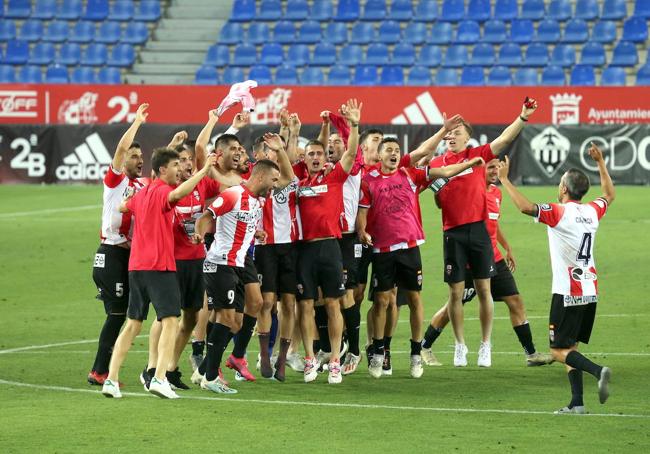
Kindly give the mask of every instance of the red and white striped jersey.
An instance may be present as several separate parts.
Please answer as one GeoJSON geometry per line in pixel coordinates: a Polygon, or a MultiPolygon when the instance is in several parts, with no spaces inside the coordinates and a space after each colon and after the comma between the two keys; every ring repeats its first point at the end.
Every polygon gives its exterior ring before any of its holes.
{"type": "Polygon", "coordinates": [[[358,211],[360,194],[360,189],[362,174],[361,169],[358,169],[357,174],[350,174],[343,185],[343,206],[344,210],[341,217],[341,229],[342,233],[348,233],[355,232],[356,224],[356,219],[358,211]]]}
{"type": "Polygon", "coordinates": [[[295,242],[301,239],[299,224],[299,217],[297,201],[297,192],[299,185],[299,181],[298,177],[294,177],[292,181],[284,188],[277,190],[273,190],[270,196],[266,198],[263,208],[262,220],[259,228],[267,233],[266,244],[283,244],[295,242]]]}
{"type": "Polygon", "coordinates": [[[123,173],[114,170],[110,165],[103,181],[103,199],[102,222],[100,237],[103,244],[115,245],[124,243],[132,239],[132,212],[122,213],[118,209],[122,201],[127,194],[128,188],[132,188],[137,192],[146,185],[141,179],[133,179],[129,178],[123,173]]]}
{"type": "Polygon", "coordinates": [[[568,306],[586,304],[597,301],[597,276],[593,254],[595,237],[600,221],[607,211],[607,201],[603,198],[599,198],[594,201],[586,204],[574,201],[570,201],[564,204],[538,204],[538,215],[534,221],[547,224],[553,277],[552,292],[564,296],[564,305],[568,306]]]}
{"type": "Polygon", "coordinates": [[[243,267],[247,251],[251,245],[259,222],[262,215],[262,208],[264,199],[259,198],[250,192],[244,184],[225,189],[208,208],[216,220],[215,240],[207,253],[206,262],[223,265],[243,267]]]}

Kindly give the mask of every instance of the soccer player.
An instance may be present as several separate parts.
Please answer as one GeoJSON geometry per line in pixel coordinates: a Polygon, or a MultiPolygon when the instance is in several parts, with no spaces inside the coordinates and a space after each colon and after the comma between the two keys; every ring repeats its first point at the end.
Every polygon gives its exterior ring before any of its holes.
{"type": "MultiPolygon", "coordinates": [[[[501,192],[495,184],[497,180],[497,172],[498,160],[494,159],[486,165],[487,197],[488,217],[486,224],[492,245],[496,264],[497,274],[491,278],[491,294],[494,301],[504,301],[509,310],[513,328],[525,352],[528,366],[537,366],[547,364],[553,361],[550,355],[540,353],[535,348],[529,324],[526,318],[525,308],[512,273],[515,269],[515,260],[511,249],[499,225],[502,196],[501,192]],[[505,259],[498,247],[498,243],[502,245],[507,253],[505,259]]],[[[449,321],[446,303],[434,315],[425,333],[422,348],[422,359],[425,364],[431,366],[441,365],[431,350],[433,344],[449,321]]],[[[476,294],[470,269],[466,277],[465,288],[462,302],[464,304],[472,300],[476,294]]]]}
{"type": "Polygon", "coordinates": [[[179,163],[178,153],[171,149],[164,148],[154,150],[151,164],[157,179],[120,205],[120,211],[133,213],[135,221],[132,251],[129,261],[129,299],[127,324],[116,342],[108,373],[101,392],[108,397],[121,397],[118,382],[119,372],[134,339],[140,332],[143,322],[147,317],[150,301],[162,326],[159,342],[155,376],[151,378],[149,392],[162,398],[178,398],[166,378],[167,368],[172,358],[177,327],[177,318],[180,314],[180,294],[176,277],[176,264],[174,258],[173,221],[175,204],[191,192],[214,164],[216,158],[211,155],[202,169],[182,184],[178,185],[179,163]]]}
{"type": "MultiPolygon", "coordinates": [[[[360,241],[373,247],[374,301],[374,315],[373,354],[368,371],[373,378],[381,378],[384,359],[384,332],[386,313],[392,291],[396,285],[406,291],[411,315],[411,348],[410,375],[415,378],[421,378],[423,371],[420,353],[423,312],[420,296],[422,285],[422,268],[419,247],[424,241],[424,234],[420,220],[417,187],[428,183],[435,177],[449,178],[472,167],[483,164],[482,157],[475,157],[462,163],[449,165],[442,168],[413,168],[399,167],[400,157],[400,147],[395,138],[384,138],[379,147],[380,168],[372,170],[362,179],[362,194],[357,223],[360,241]]],[[[444,127],[434,136],[439,142],[447,131],[444,127]]]]}
{"type": "MultiPolygon", "coordinates": [[[[485,189],[485,166],[470,169],[451,179],[441,179],[434,182],[442,211],[444,256],[444,281],[448,284],[449,290],[448,310],[455,337],[454,366],[463,367],[467,365],[467,350],[464,337],[464,319],[462,299],[465,286],[466,268],[470,265],[479,302],[482,337],[477,364],[486,367],[491,366],[491,335],[493,311],[490,289],[490,279],[495,273],[493,250],[485,224],[487,217],[487,195],[485,189]]],[[[465,161],[477,157],[482,157],[486,163],[491,161],[514,140],[537,107],[536,101],[526,98],[520,114],[497,138],[490,143],[474,148],[467,146],[472,134],[472,127],[464,121],[445,137],[448,149],[443,155],[437,157],[430,162],[430,167],[440,167],[465,161]]]]}
{"type": "Polygon", "coordinates": [[[598,295],[597,288],[598,280],[593,253],[596,233],[602,218],[615,198],[615,189],[606,167],[601,150],[592,143],[588,153],[598,166],[602,195],[589,203],[580,203],[590,188],[589,178],[579,169],[570,169],[562,176],[558,189],[558,203],[542,204],[532,204],[508,179],[509,159],[499,165],[498,177],[516,206],[522,213],[534,217],[535,221],[547,225],[553,275],[551,308],[549,319],[549,333],[551,352],[554,359],[566,365],[572,396],[570,403],[556,412],[560,414],[585,414],[583,398],[583,370],[592,375],[598,380],[598,391],[600,403],[605,403],[609,395],[608,385],[611,377],[611,369],[594,363],[580,353],[577,348],[580,342],[588,343],[595,318],[598,295]]]}
{"type": "Polygon", "coordinates": [[[87,379],[90,384],[103,385],[108,374],[109,364],[113,347],[126,317],[129,294],[128,269],[130,250],[132,217],[131,213],[121,213],[118,206],[129,191],[138,191],[144,187],[144,182],[139,179],[142,175],[143,158],[140,146],[134,139],[140,126],[146,121],[148,104],[144,103],[138,107],[134,121],[119,141],[112,162],[103,180],[103,202],[101,236],[101,243],[95,255],[93,270],[93,278],[99,293],[97,298],[102,299],[107,316],[99,336],[98,347],[94,363],[87,379]]]}

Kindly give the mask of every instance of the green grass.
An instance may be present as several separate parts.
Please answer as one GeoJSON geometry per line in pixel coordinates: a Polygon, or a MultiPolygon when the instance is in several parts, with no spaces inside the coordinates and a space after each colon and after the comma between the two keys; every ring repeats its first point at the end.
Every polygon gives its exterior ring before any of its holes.
{"type": "MultiPolygon", "coordinates": [[[[0,380],[66,388],[76,391],[21,387],[0,382],[0,448],[4,452],[131,452],[135,451],[188,452],[207,449],[218,452],[315,450],[333,452],[514,451],[527,452],[572,451],[649,452],[650,404],[648,389],[650,349],[648,296],[650,288],[646,274],[650,266],[645,236],[650,223],[649,188],[623,187],[599,231],[595,251],[601,295],[592,341],[582,349],[596,361],[613,367],[612,397],[605,406],[598,405],[595,380],[585,376],[585,402],[590,413],[632,415],[644,417],[556,417],[550,413],[568,402],[569,386],[563,367],[526,368],[504,304],[495,305],[493,368],[479,370],[475,365],[479,336],[476,303],[466,307],[470,368],[454,369],[451,365],[453,339],[449,328],[434,346],[445,366],[426,369],[422,380],[408,378],[408,314],[404,311],[394,341],[394,377],[372,381],[363,368],[338,386],[328,386],[323,375],[314,384],[302,384],[300,374],[291,374],[285,384],[264,381],[238,384],[239,395],[222,399],[195,388],[182,394],[193,398],[166,402],[145,395],[136,377],[146,361],[147,337],[138,338],[121,374],[129,394],[120,401],[106,399],[84,383],[97,344],[91,342],[0,354],[0,380]],[[479,410],[513,410],[507,413],[479,410]]],[[[103,319],[103,305],[94,299],[96,291],[91,278],[92,258],[97,246],[100,220],[101,187],[92,186],[0,186],[0,350],[29,346],[96,339],[103,319]],[[87,207],[76,211],[14,214],[63,207],[87,207]]],[[[518,261],[517,278],[538,348],[546,349],[551,280],[545,228],[516,212],[506,196],[504,200],[502,226],[513,247],[518,261]]],[[[440,217],[428,193],[422,196],[424,218],[429,241],[423,248],[425,313],[427,318],[446,300],[446,288],[442,281],[440,217]]],[[[527,188],[523,191],[534,201],[553,201],[555,188],[527,188]]],[[[188,376],[190,368],[185,358],[181,367],[188,376]]],[[[257,351],[257,340],[253,338],[250,351],[257,351]]]]}

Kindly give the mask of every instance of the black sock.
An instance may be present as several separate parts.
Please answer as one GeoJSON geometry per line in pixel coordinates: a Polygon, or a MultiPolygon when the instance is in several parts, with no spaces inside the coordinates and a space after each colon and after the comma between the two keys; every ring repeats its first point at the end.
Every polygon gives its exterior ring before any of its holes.
{"type": "Polygon", "coordinates": [[[568,376],[571,388],[572,395],[572,399],[569,405],[569,408],[573,408],[575,406],[583,406],[583,374],[581,370],[573,369],[568,372],[568,376]]]}
{"type": "Polygon", "coordinates": [[[359,307],[355,305],[343,310],[343,316],[346,327],[349,348],[349,352],[359,357],[359,337],[361,316],[359,307]]]}
{"type": "Polygon", "coordinates": [[[202,361],[198,368],[199,374],[204,375],[205,375],[207,366],[207,359],[209,355],[209,349],[207,353],[205,356],[204,356],[202,361]]]}
{"type": "MultiPolygon", "coordinates": [[[[198,370],[201,375],[205,375],[207,364],[207,355],[206,355],[199,366],[198,370]]],[[[210,336],[212,330],[215,325],[216,324],[208,320],[206,330],[206,335],[205,339],[208,340],[210,336]]]]}
{"type": "Polygon", "coordinates": [[[312,341],[312,348],[314,353],[317,354],[320,349],[320,340],[316,339],[312,341]]]}
{"type": "Polygon", "coordinates": [[[328,322],[328,318],[327,311],[325,306],[315,306],[315,318],[317,329],[319,334],[320,342],[320,349],[325,352],[331,352],[331,347],[329,339],[328,322]]]}
{"type": "Polygon", "coordinates": [[[424,336],[424,339],[422,343],[422,347],[430,349],[431,347],[442,332],[443,328],[436,328],[430,325],[429,325],[424,336]]]}
{"type": "Polygon", "coordinates": [[[244,314],[243,319],[242,328],[237,334],[237,338],[234,345],[233,352],[232,351],[233,356],[239,359],[243,358],[246,352],[246,350],[252,336],[257,319],[247,314],[244,314]]]}
{"type": "Polygon", "coordinates": [[[513,327],[513,331],[514,330],[526,354],[529,355],[534,354],[536,351],[533,341],[529,323],[525,322],[524,324],[517,326],[513,327]]]}
{"type": "Polygon", "coordinates": [[[411,355],[420,355],[421,353],[422,343],[423,342],[419,341],[410,340],[411,355]]]}
{"type": "Polygon", "coordinates": [[[205,374],[206,380],[211,381],[217,378],[218,374],[218,369],[221,363],[224,351],[229,341],[230,335],[230,329],[228,326],[218,323],[216,323],[211,332],[207,342],[207,358],[205,374]]]}
{"type": "Polygon", "coordinates": [[[202,356],[204,352],[205,345],[205,341],[193,340],[192,343],[192,354],[196,356],[202,356]]]}
{"type": "Polygon", "coordinates": [[[384,348],[385,350],[389,350],[391,349],[391,345],[390,345],[392,340],[392,336],[385,336],[384,339],[384,348]]]}
{"type": "Polygon", "coordinates": [[[126,317],[125,315],[119,315],[109,314],[107,316],[99,336],[98,348],[92,370],[99,374],[104,374],[108,372],[109,365],[114,345],[116,341],[126,317]]]}
{"type": "Polygon", "coordinates": [[[377,355],[384,356],[384,340],[382,339],[374,339],[373,337],[373,354],[377,355]]]}
{"type": "Polygon", "coordinates": [[[584,371],[589,373],[598,379],[600,379],[600,375],[602,370],[602,366],[594,363],[577,351],[573,350],[566,357],[566,364],[569,366],[579,370],[584,371]]]}

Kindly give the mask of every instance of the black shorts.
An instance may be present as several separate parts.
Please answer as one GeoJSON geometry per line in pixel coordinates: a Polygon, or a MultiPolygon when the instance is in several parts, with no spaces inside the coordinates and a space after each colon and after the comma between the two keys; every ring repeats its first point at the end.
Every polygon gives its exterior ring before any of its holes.
{"type": "Polygon", "coordinates": [[[362,245],[362,251],[361,258],[359,259],[357,276],[359,284],[367,284],[368,280],[369,272],[369,268],[372,261],[373,252],[371,247],[366,245],[362,245]]]}
{"type": "Polygon", "coordinates": [[[297,296],[298,300],[318,299],[319,295],[318,289],[320,286],[323,298],[339,298],[345,294],[345,288],[343,277],[342,257],[337,239],[326,239],[317,241],[300,243],[298,247],[297,276],[297,296]]]}
{"type": "Polygon", "coordinates": [[[130,250],[119,246],[101,244],[95,254],[92,277],[97,288],[98,292],[97,298],[104,302],[106,314],[125,314],[127,310],[129,299],[129,277],[128,266],[130,250]]]}
{"type": "Polygon", "coordinates": [[[260,277],[257,272],[254,259],[251,255],[247,253],[245,259],[242,277],[243,283],[244,285],[253,284],[260,284],[260,277]]]}
{"type": "Polygon", "coordinates": [[[444,260],[444,281],[448,283],[464,282],[466,277],[467,265],[471,268],[474,279],[485,279],[490,278],[496,274],[491,241],[484,222],[482,221],[463,225],[444,231],[443,238],[444,260]]]}
{"type": "Polygon", "coordinates": [[[208,301],[208,310],[233,309],[239,313],[243,313],[245,300],[244,297],[244,280],[245,268],[223,265],[218,265],[208,262],[204,262],[203,275],[208,301]]]}
{"type": "Polygon", "coordinates": [[[261,290],[264,293],[295,294],[297,285],[296,273],[297,251],[296,243],[286,243],[284,244],[276,244],[256,246],[255,251],[255,263],[260,280],[261,290]]]}
{"type": "MultiPolygon", "coordinates": [[[[491,293],[493,301],[503,301],[505,297],[520,294],[513,276],[505,261],[503,259],[496,263],[496,270],[497,274],[490,279],[491,293]]],[[[464,304],[472,300],[476,294],[471,270],[467,270],[466,274],[465,287],[462,302],[464,304]]]]}
{"type": "Polygon", "coordinates": [[[129,282],[130,288],[128,310],[127,314],[128,318],[142,321],[147,319],[150,302],[156,311],[157,321],[167,317],[178,317],[180,314],[180,293],[176,273],[172,271],[129,271],[129,282]]]}
{"type": "Polygon", "coordinates": [[[359,279],[358,273],[359,269],[359,264],[362,254],[362,245],[358,241],[356,233],[345,233],[339,241],[339,246],[341,251],[343,271],[344,281],[346,289],[354,289],[358,285],[359,279]]]}
{"type": "Polygon", "coordinates": [[[407,249],[402,249],[390,252],[378,253],[373,253],[373,276],[374,274],[373,286],[375,292],[381,292],[388,291],[397,286],[406,290],[417,291],[421,291],[423,278],[420,251],[418,246],[407,249]]]}
{"type": "Polygon", "coordinates": [[[596,309],[596,303],[564,307],[564,295],[553,294],[549,319],[549,339],[551,348],[570,348],[579,342],[588,344],[595,319],[596,309]]]}
{"type": "Polygon", "coordinates": [[[198,259],[194,260],[176,260],[177,273],[177,277],[179,285],[181,300],[181,308],[184,310],[190,310],[199,311],[203,306],[203,296],[205,291],[205,287],[203,277],[203,259],[198,259]]]}

